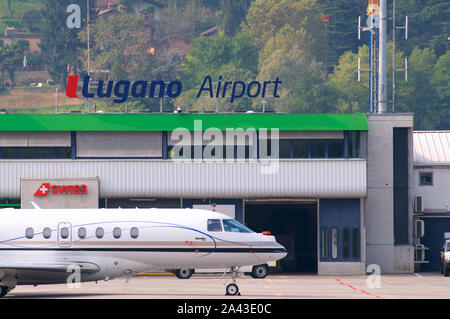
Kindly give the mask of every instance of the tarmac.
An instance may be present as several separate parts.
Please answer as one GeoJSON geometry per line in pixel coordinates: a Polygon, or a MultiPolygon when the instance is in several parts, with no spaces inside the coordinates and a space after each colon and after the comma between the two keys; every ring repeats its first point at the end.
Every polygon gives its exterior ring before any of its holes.
{"type": "Polygon", "coordinates": [[[80,283],[78,287],[70,287],[65,284],[30,286],[26,285],[17,287],[3,299],[184,299],[218,299],[222,300],[233,299],[357,299],[375,300],[380,299],[450,299],[450,278],[436,273],[390,274],[359,276],[326,276],[295,274],[271,274],[263,279],[256,279],[244,275],[238,278],[237,282],[241,296],[225,296],[225,286],[231,282],[228,276],[208,274],[195,274],[189,279],[179,279],[172,275],[155,273],[154,275],[134,276],[129,279],[123,278],[118,278],[106,281],[80,283]]]}

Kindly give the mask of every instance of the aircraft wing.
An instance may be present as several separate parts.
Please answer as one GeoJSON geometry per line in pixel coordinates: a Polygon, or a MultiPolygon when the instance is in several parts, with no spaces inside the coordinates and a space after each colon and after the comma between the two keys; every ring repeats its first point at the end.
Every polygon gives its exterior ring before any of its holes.
{"type": "Polygon", "coordinates": [[[93,263],[85,262],[76,262],[54,263],[40,263],[28,262],[16,263],[0,262],[0,270],[17,270],[38,271],[42,271],[70,273],[79,268],[80,272],[86,274],[99,272],[100,268],[99,266],[93,263]]]}

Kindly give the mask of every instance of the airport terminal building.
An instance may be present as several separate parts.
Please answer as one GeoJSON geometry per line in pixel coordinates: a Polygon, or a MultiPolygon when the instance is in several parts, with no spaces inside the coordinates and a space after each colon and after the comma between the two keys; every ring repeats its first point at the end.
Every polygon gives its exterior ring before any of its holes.
{"type": "Polygon", "coordinates": [[[0,203],[2,207],[33,208],[32,201],[43,208],[201,208],[215,210],[235,218],[256,231],[270,231],[288,251],[288,256],[279,262],[280,271],[313,273],[321,275],[342,274],[365,274],[369,265],[377,265],[383,273],[405,273],[414,271],[415,260],[413,172],[413,114],[309,114],[254,113],[98,113],[90,114],[0,114],[0,203]]]}

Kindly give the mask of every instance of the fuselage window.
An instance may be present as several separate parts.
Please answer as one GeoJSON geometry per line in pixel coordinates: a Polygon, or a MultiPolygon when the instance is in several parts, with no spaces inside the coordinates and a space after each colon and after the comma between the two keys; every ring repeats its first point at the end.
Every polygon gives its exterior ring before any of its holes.
{"type": "Polygon", "coordinates": [[[227,232],[237,232],[248,233],[252,233],[253,231],[248,228],[237,221],[233,219],[224,219],[222,220],[224,229],[227,232]]]}
{"type": "Polygon", "coordinates": [[[31,239],[32,239],[34,235],[34,231],[33,228],[30,227],[26,229],[25,234],[26,238],[31,239]]]}
{"type": "Polygon", "coordinates": [[[43,229],[43,236],[45,239],[49,239],[51,236],[52,231],[51,230],[51,229],[47,227],[43,229]]]}
{"type": "Polygon", "coordinates": [[[117,239],[119,239],[121,236],[121,229],[119,227],[115,227],[113,230],[113,237],[117,239]]]}
{"type": "Polygon", "coordinates": [[[207,230],[210,231],[222,231],[222,227],[220,219],[208,219],[207,222],[207,230]]]}
{"type": "Polygon", "coordinates": [[[80,239],[84,239],[85,238],[87,233],[85,228],[84,227],[80,227],[78,230],[78,236],[80,239]]]}
{"type": "Polygon", "coordinates": [[[96,230],[96,234],[95,232],[97,238],[103,238],[104,234],[104,229],[100,227],[99,226],[96,230]]]}
{"type": "Polygon", "coordinates": [[[132,227],[130,230],[130,234],[131,238],[136,239],[139,235],[139,231],[137,227],[132,227]]]}
{"type": "Polygon", "coordinates": [[[66,239],[69,237],[69,228],[65,227],[64,227],[60,229],[60,234],[61,238],[66,239]]]}

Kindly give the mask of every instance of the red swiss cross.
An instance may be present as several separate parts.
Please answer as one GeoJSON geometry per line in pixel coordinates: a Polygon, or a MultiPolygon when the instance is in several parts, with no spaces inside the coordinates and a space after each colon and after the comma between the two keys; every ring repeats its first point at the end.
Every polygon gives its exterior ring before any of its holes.
{"type": "Polygon", "coordinates": [[[34,196],[47,196],[50,188],[50,183],[43,183],[38,189],[35,193],[34,196]]]}

